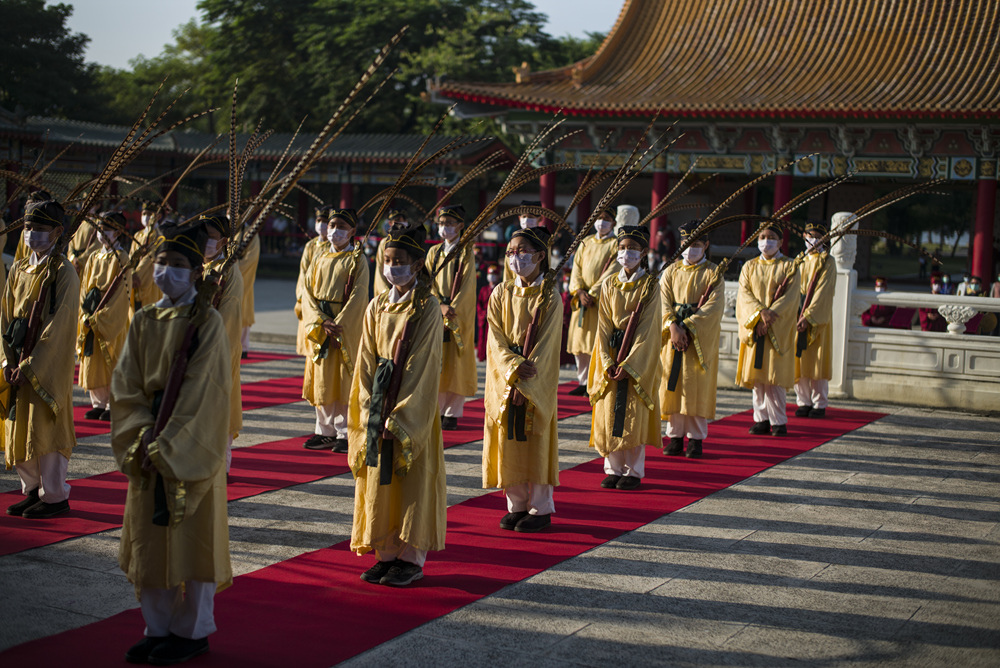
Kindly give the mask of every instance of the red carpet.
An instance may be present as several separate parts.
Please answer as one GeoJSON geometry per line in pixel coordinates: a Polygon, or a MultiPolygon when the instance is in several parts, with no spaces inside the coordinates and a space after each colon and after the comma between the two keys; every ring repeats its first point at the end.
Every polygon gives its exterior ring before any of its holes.
{"type": "Polygon", "coordinates": [[[291,360],[302,360],[302,356],[294,355],[261,351],[261,352],[251,350],[249,357],[241,360],[242,365],[265,362],[291,360]]]}
{"type": "MultiPolygon", "coordinates": [[[[364,584],[357,576],[372,563],[372,557],[358,558],[349,551],[347,542],[309,553],[237,578],[233,587],[217,596],[215,607],[219,632],[212,636],[212,652],[198,660],[197,665],[242,666],[331,666],[425,623],[584,552],[783,461],[882,417],[875,413],[828,409],[826,421],[808,421],[809,432],[802,433],[803,419],[790,421],[790,438],[750,437],[745,433],[751,422],[749,411],[712,423],[704,459],[666,458],[651,446],[647,453],[647,477],[637,493],[599,489],[604,474],[600,458],[563,472],[556,494],[557,512],[552,529],[540,534],[524,535],[499,530],[496,523],[506,510],[501,494],[495,492],[449,508],[447,550],[429,556],[425,578],[406,590],[364,584]]],[[[133,609],[96,623],[15,647],[0,656],[10,665],[32,662],[102,666],[119,661],[126,648],[141,636],[143,624],[139,610],[133,609]]]]}
{"type": "MultiPolygon", "coordinates": [[[[27,520],[0,514],[0,556],[55,543],[69,539],[120,527],[128,481],[122,473],[112,472],[71,481],[71,513],[56,520],[27,520]]],[[[302,449],[305,436],[287,439],[234,449],[228,496],[230,501],[349,472],[345,455],[302,449]]],[[[443,432],[445,448],[482,439],[484,414],[482,399],[466,403],[464,416],[459,420],[459,430],[443,432]]],[[[569,384],[560,387],[559,419],[589,411],[589,404],[585,398],[571,397],[565,393],[574,386],[569,384]]],[[[251,390],[251,403],[258,394],[260,401],[273,400],[288,391],[289,379],[244,385],[244,391],[251,386],[263,386],[251,390]],[[278,385],[269,391],[262,389],[270,384],[278,385]]],[[[19,491],[0,494],[0,508],[5,508],[23,498],[19,491]]],[[[247,394],[243,394],[245,410],[247,405],[247,394]]]]}

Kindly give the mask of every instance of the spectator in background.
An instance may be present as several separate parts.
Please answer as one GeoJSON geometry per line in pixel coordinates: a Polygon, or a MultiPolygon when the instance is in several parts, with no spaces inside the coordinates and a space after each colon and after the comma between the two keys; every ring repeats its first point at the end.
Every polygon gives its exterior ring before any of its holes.
{"type": "Polygon", "coordinates": [[[941,276],[941,283],[940,294],[949,295],[953,294],[954,287],[951,283],[950,275],[944,272],[941,276]]]}
{"type": "MultiPolygon", "coordinates": [[[[947,328],[947,323],[944,317],[938,312],[936,308],[919,308],[919,320],[922,331],[939,332],[944,332],[947,328]]],[[[944,286],[944,277],[937,275],[932,275],[931,282],[931,294],[948,294],[943,292],[944,286]]]]}
{"type": "Polygon", "coordinates": [[[922,280],[927,278],[927,259],[923,252],[922,246],[921,251],[918,255],[919,271],[919,278],[922,280]]]}
{"type": "Polygon", "coordinates": [[[670,221],[666,221],[658,228],[657,237],[657,242],[655,246],[655,250],[657,254],[665,259],[669,259],[677,249],[677,240],[670,221]]]}
{"type": "Polygon", "coordinates": [[[970,283],[970,275],[968,271],[963,274],[963,279],[957,286],[955,292],[955,296],[965,296],[969,295],[970,283]]]}
{"type": "Polygon", "coordinates": [[[494,288],[501,282],[501,274],[499,266],[495,263],[490,263],[486,269],[487,283],[478,290],[476,311],[477,325],[476,329],[477,357],[478,361],[486,361],[486,356],[488,331],[487,312],[490,297],[494,288]]]}
{"type": "MultiPolygon", "coordinates": [[[[873,304],[868,310],[863,313],[861,317],[862,325],[868,327],[889,327],[889,324],[896,310],[896,307],[885,305],[873,304]]],[[[878,293],[886,292],[887,282],[884,277],[876,277],[874,290],[878,293]]]]}

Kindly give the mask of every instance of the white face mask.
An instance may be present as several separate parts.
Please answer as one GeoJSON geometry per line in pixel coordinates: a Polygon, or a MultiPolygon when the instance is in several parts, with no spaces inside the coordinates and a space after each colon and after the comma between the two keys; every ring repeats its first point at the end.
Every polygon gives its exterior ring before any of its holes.
{"type": "Polygon", "coordinates": [[[778,249],[778,241],[774,239],[760,239],[758,242],[758,247],[760,251],[764,256],[769,257],[775,254],[778,249]]]}
{"type": "Polygon", "coordinates": [[[631,250],[619,250],[617,256],[618,263],[631,272],[639,263],[641,258],[641,251],[631,250]]]}
{"type": "Polygon", "coordinates": [[[206,244],[205,255],[206,259],[213,259],[218,253],[220,249],[220,240],[212,239],[207,239],[206,244]]]}
{"type": "Polygon", "coordinates": [[[193,284],[192,271],[186,268],[172,267],[165,265],[155,264],[153,270],[153,280],[157,287],[167,296],[172,300],[176,300],[187,292],[193,284]]]}
{"type": "Polygon", "coordinates": [[[26,246],[35,253],[40,253],[48,249],[51,244],[49,232],[35,230],[31,231],[25,230],[23,234],[23,239],[26,246]]]}
{"type": "Polygon", "coordinates": [[[141,213],[141,223],[144,228],[148,228],[152,225],[153,219],[153,215],[149,213],[141,213]]]}
{"type": "Polygon", "coordinates": [[[682,257],[687,264],[692,265],[700,262],[704,255],[704,248],[691,245],[682,252],[682,257]]]}
{"type": "Polygon", "coordinates": [[[531,255],[515,255],[508,258],[508,264],[513,272],[524,279],[533,273],[538,264],[531,255]]]}
{"type": "Polygon", "coordinates": [[[328,237],[328,224],[324,223],[316,222],[315,225],[315,230],[319,238],[326,240],[328,237]]]}
{"type": "Polygon", "coordinates": [[[383,266],[383,274],[387,281],[393,286],[400,287],[408,284],[413,278],[413,270],[412,265],[391,266],[387,264],[383,266]]]}
{"type": "Polygon", "coordinates": [[[439,236],[446,241],[452,242],[459,237],[458,228],[454,226],[439,225],[438,228],[439,236]]]}
{"type": "Polygon", "coordinates": [[[538,225],[538,218],[531,218],[522,216],[519,219],[521,229],[536,228],[538,225]]]}
{"type": "Polygon", "coordinates": [[[113,230],[102,230],[101,233],[102,240],[101,241],[103,245],[107,248],[113,248],[117,237],[117,232],[113,230]]]}
{"type": "Polygon", "coordinates": [[[595,229],[598,234],[603,237],[607,235],[611,230],[613,226],[613,221],[604,219],[598,219],[595,223],[595,229]]]}
{"type": "Polygon", "coordinates": [[[495,273],[490,273],[487,277],[488,281],[491,285],[497,285],[500,281],[500,276],[495,273]]]}
{"type": "Polygon", "coordinates": [[[820,238],[816,238],[807,236],[804,239],[807,251],[811,251],[817,249],[820,245],[820,238]]]}
{"type": "Polygon", "coordinates": [[[328,241],[336,247],[339,248],[343,246],[349,241],[350,235],[350,231],[335,227],[329,227],[327,234],[328,241]]]}
{"type": "Polygon", "coordinates": [[[885,288],[881,286],[875,286],[874,291],[878,293],[884,292],[885,288]]]}

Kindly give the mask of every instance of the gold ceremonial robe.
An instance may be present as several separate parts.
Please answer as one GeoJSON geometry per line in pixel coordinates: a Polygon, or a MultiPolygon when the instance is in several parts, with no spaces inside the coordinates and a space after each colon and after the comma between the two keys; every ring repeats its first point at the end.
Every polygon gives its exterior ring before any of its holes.
{"type": "Polygon", "coordinates": [[[347,403],[351,395],[352,377],[358,355],[368,298],[369,276],[368,263],[363,253],[357,253],[349,246],[342,251],[322,252],[313,259],[304,280],[303,322],[306,326],[308,348],[306,354],[302,396],[314,406],[328,405],[336,401],[347,403]],[[327,319],[343,327],[343,332],[330,343],[322,325],[327,319]],[[353,275],[353,284],[350,294],[344,299],[348,278],[353,275]]]}
{"type": "Polygon", "coordinates": [[[67,257],[78,273],[82,274],[89,256],[102,248],[101,243],[98,238],[100,231],[89,218],[85,218],[76,230],[67,247],[67,257]]]}
{"type": "Polygon", "coordinates": [[[484,402],[485,413],[483,463],[483,487],[505,487],[526,483],[558,485],[557,393],[563,308],[555,287],[542,284],[520,287],[512,280],[497,285],[491,294],[487,314],[489,334],[484,402]],[[527,358],[536,366],[537,374],[533,379],[518,378],[517,369],[526,358],[512,347],[523,347],[526,331],[538,306],[543,306],[533,350],[527,358]],[[508,438],[508,421],[513,418],[509,396],[516,387],[526,398],[525,442],[508,438]]]}
{"type": "Polygon", "coordinates": [[[296,341],[296,351],[298,355],[310,356],[310,345],[306,339],[308,326],[303,317],[303,309],[302,304],[304,297],[304,287],[307,274],[314,258],[330,249],[330,244],[325,238],[315,237],[308,240],[303,248],[296,285],[296,300],[295,311],[298,322],[296,341]]]}
{"type": "Polygon", "coordinates": [[[230,397],[230,348],[221,315],[210,309],[196,332],[198,344],[189,359],[176,405],[158,438],[147,449],[156,471],[142,471],[138,448],[144,432],[154,426],[153,402],[166,385],[173,357],[180,346],[190,322],[191,305],[163,308],[149,305],[137,313],[130,328],[122,355],[113,375],[111,409],[113,415],[111,443],[118,467],[129,479],[120,545],[119,564],[140,597],[143,588],[171,588],[189,580],[216,583],[219,591],[232,583],[228,536],[226,478],[227,420],[217,418],[226,414],[230,397]],[[162,476],[170,519],[168,527],[152,524],[157,474],[162,476]]]}
{"type": "MultiPolygon", "coordinates": [[[[156,303],[163,295],[153,280],[153,270],[156,251],[155,246],[151,244],[148,250],[139,260],[133,272],[133,276],[138,285],[133,292],[133,313],[139,310],[144,306],[156,303]]],[[[155,239],[160,233],[154,225],[141,230],[135,235],[130,254],[136,253],[149,236],[153,236],[155,245],[155,239]]]]}
{"type": "Polygon", "coordinates": [[[570,279],[571,307],[572,311],[567,339],[567,352],[575,355],[592,353],[596,337],[599,305],[595,304],[589,308],[583,308],[577,295],[577,290],[585,290],[598,302],[603,281],[616,274],[622,269],[616,260],[618,242],[613,234],[601,240],[595,235],[586,237],[580,245],[575,255],[570,279]]]}
{"type": "Polygon", "coordinates": [[[387,236],[379,241],[376,254],[374,284],[374,296],[376,297],[389,290],[391,286],[388,282],[383,273],[384,261],[384,250],[387,236]]]}
{"type": "MultiPolygon", "coordinates": [[[[415,313],[412,290],[399,303],[389,303],[389,291],[373,299],[366,309],[357,361],[352,382],[348,416],[349,444],[348,461],[356,480],[351,549],[361,555],[371,550],[395,551],[405,544],[421,550],[442,550],[445,544],[447,494],[440,418],[437,406],[442,342],[442,321],[439,304],[433,295],[428,296],[420,313],[403,372],[396,403],[387,421],[389,430],[393,435],[393,473],[391,484],[380,485],[379,468],[366,466],[367,431],[378,358],[391,359],[406,322],[415,313]]],[[[382,440],[380,434],[375,445],[381,450],[382,440]]],[[[375,422],[381,422],[380,407],[375,422]]]]}
{"type": "Polygon", "coordinates": [[[741,271],[736,308],[740,345],[736,383],[748,389],[758,383],[789,388],[794,384],[794,340],[799,294],[799,273],[794,261],[778,253],[770,261],[759,256],[748,261],[741,271]],[[764,346],[763,364],[760,369],[754,369],[754,328],[760,319],[760,312],[767,307],[778,314],[778,320],[769,329],[760,345],[764,346]],[[776,290],[786,277],[790,279],[782,296],[774,300],[776,290]]]}
{"type": "MultiPolygon", "coordinates": [[[[443,320],[448,335],[448,340],[443,344],[440,392],[450,392],[468,397],[476,395],[478,383],[475,345],[476,289],[476,268],[473,247],[469,244],[460,257],[447,263],[433,277],[432,292],[442,304],[449,300],[456,313],[456,318],[443,320]],[[452,289],[460,262],[462,274],[455,296],[451,299],[452,289]]],[[[442,264],[446,255],[443,243],[432,247],[427,254],[426,265],[433,271],[442,264]]]]}
{"type": "Polygon", "coordinates": [[[244,293],[241,314],[243,327],[248,327],[254,325],[254,285],[260,254],[261,244],[259,235],[255,234],[247,247],[243,256],[239,261],[239,267],[241,273],[244,293]]]}
{"type": "Polygon", "coordinates": [[[661,358],[663,373],[660,389],[661,415],[665,419],[674,414],[679,414],[714,419],[716,406],[720,328],[725,305],[725,290],[721,280],[698,311],[681,320],[679,312],[682,304],[697,305],[713,277],[717,265],[706,260],[693,265],[686,265],[683,260],[679,260],[664,270],[660,285],[664,318],[663,322],[661,358]],[[688,347],[681,357],[681,369],[675,391],[668,391],[668,384],[676,352],[670,342],[670,325],[675,321],[685,326],[688,337],[688,347]]]}
{"type": "Polygon", "coordinates": [[[19,364],[20,357],[6,337],[15,319],[23,318],[26,325],[33,304],[39,295],[43,282],[50,282],[42,307],[39,333],[33,352],[19,367],[28,382],[16,389],[16,419],[8,419],[14,390],[0,377],[0,414],[4,421],[4,440],[6,468],[10,469],[16,464],[57,451],[68,459],[76,442],[73,421],[72,398],[74,359],[74,346],[78,306],[79,278],[67,258],[59,257],[55,262],[54,284],[46,261],[31,267],[28,257],[14,264],[6,282],[0,307],[0,334],[4,334],[2,342],[5,366],[19,364]]]}
{"type": "Polygon", "coordinates": [[[95,288],[101,294],[101,299],[128,261],[127,253],[122,248],[111,252],[103,247],[98,251],[91,254],[88,258],[80,285],[80,301],[76,352],[80,363],[79,372],[79,386],[86,390],[110,386],[111,375],[124,344],[129,325],[130,290],[131,280],[130,273],[125,276],[105,306],[89,316],[85,311],[84,302],[89,292],[95,288]],[[87,336],[93,333],[92,354],[85,355],[87,336]]]}
{"type": "MultiPolygon", "coordinates": [[[[242,276],[236,263],[230,266],[222,280],[221,295],[217,295],[218,300],[216,308],[222,318],[226,334],[230,358],[230,373],[232,380],[229,411],[230,419],[229,436],[236,439],[242,427],[241,359],[242,314],[243,294],[242,276]]],[[[219,271],[226,258],[221,257],[205,264],[205,273],[219,271]]]]}
{"type": "Polygon", "coordinates": [[[652,444],[659,445],[661,440],[661,424],[659,400],[659,387],[662,371],[660,361],[661,317],[660,294],[653,275],[645,274],[632,282],[623,282],[619,276],[612,276],[603,283],[600,297],[596,341],[589,368],[588,387],[593,408],[590,445],[602,455],[652,444]],[[605,372],[616,366],[620,345],[612,345],[615,331],[625,331],[632,313],[638,309],[642,301],[642,308],[631,347],[621,366],[629,375],[625,381],[609,380],[605,372]],[[627,383],[622,436],[614,436],[617,394],[620,382],[627,383]]]}
{"type": "Polygon", "coordinates": [[[822,379],[832,379],[832,343],[831,328],[836,272],[835,260],[826,252],[807,254],[800,269],[801,275],[800,293],[804,298],[809,286],[818,272],[818,276],[810,303],[802,313],[809,325],[806,331],[808,346],[795,361],[795,378],[822,379]]]}

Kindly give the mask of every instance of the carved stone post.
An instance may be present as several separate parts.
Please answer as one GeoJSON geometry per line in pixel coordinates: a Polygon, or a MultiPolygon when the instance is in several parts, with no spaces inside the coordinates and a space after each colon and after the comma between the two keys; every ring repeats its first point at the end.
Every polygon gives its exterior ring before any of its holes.
{"type": "MultiPolygon", "coordinates": [[[[831,327],[832,347],[832,377],[830,381],[830,395],[837,397],[852,397],[849,378],[847,376],[847,353],[851,328],[856,322],[852,301],[857,285],[857,273],[854,268],[857,252],[857,237],[853,235],[843,235],[831,248],[830,254],[834,258],[837,268],[831,327]]],[[[837,212],[831,218],[831,231],[850,223],[854,216],[852,212],[837,212]]]]}
{"type": "Polygon", "coordinates": [[[978,311],[972,307],[953,304],[938,306],[938,312],[947,320],[948,324],[947,330],[949,334],[958,335],[965,333],[966,329],[966,323],[974,317],[978,311]]]}

